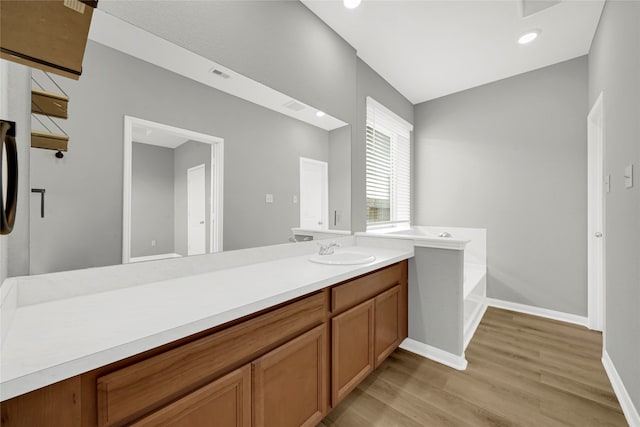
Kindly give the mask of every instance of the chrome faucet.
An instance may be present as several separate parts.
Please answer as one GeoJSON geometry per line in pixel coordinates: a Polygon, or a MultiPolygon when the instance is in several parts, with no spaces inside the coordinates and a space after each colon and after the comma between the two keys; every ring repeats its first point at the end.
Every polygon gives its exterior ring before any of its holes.
{"type": "Polygon", "coordinates": [[[335,246],[336,247],[340,247],[339,243],[334,242],[333,242],[326,244],[319,244],[320,248],[318,254],[321,255],[329,255],[334,253],[335,246]]]}

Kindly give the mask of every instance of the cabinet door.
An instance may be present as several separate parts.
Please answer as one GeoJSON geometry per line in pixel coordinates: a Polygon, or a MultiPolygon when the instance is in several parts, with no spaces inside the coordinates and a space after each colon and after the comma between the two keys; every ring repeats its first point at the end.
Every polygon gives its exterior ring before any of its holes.
{"type": "Polygon", "coordinates": [[[246,365],[241,368],[191,393],[171,404],[132,424],[133,427],[165,426],[180,427],[196,427],[205,426],[228,427],[251,427],[251,365],[246,365]]]}
{"type": "Polygon", "coordinates": [[[366,377],[374,368],[374,300],[371,299],[333,318],[332,323],[332,402],[333,408],[366,377]]]}
{"type": "Polygon", "coordinates": [[[394,351],[403,339],[401,332],[401,286],[397,286],[381,294],[375,298],[375,366],[378,367],[390,353],[394,351]]]}
{"type": "Polygon", "coordinates": [[[327,412],[327,367],[328,369],[326,342],[327,327],[323,324],[270,352],[253,362],[254,418],[254,427],[293,427],[306,426],[315,427],[327,412]]]}

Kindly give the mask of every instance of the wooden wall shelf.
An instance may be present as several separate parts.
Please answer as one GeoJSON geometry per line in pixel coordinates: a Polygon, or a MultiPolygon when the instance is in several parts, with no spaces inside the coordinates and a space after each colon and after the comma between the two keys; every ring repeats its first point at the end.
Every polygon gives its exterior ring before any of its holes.
{"type": "Polygon", "coordinates": [[[68,119],[68,103],[69,99],[67,96],[41,90],[37,89],[32,89],[31,104],[31,109],[32,113],[46,115],[63,119],[68,119]]]}
{"type": "Polygon", "coordinates": [[[62,151],[66,152],[68,144],[69,137],[65,135],[53,134],[51,133],[32,130],[31,135],[31,148],[38,148],[62,151]]]}

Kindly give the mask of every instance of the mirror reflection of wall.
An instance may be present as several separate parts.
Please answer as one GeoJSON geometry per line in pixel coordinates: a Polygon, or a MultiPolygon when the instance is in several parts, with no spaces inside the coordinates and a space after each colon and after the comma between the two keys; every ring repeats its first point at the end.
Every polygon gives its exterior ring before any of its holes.
{"type": "Polygon", "coordinates": [[[184,256],[211,252],[213,247],[211,228],[211,210],[212,190],[211,186],[212,156],[212,148],[210,144],[194,141],[177,140],[175,147],[154,144],[156,133],[152,131],[146,143],[132,142],[131,209],[130,262],[184,256]]]}
{"type": "MultiPolygon", "coordinates": [[[[299,226],[299,206],[294,200],[299,194],[299,157],[329,162],[329,210],[343,212],[342,229],[349,229],[350,197],[336,202],[331,193],[333,188],[350,189],[350,139],[341,139],[344,146],[333,143],[333,133],[350,135],[350,126],[329,131],[292,118],[181,76],[90,40],[87,45],[83,67],[83,77],[78,81],[58,80],[70,98],[68,119],[64,123],[65,132],[69,135],[69,150],[62,159],[55,158],[52,151],[31,149],[31,186],[47,190],[47,210],[45,219],[33,212],[30,220],[31,274],[35,274],[122,263],[123,256],[123,170],[124,147],[123,138],[124,116],[131,116],[224,138],[224,210],[223,251],[288,242],[292,228],[299,226]],[[266,203],[265,194],[273,194],[274,203],[266,203]]],[[[174,251],[179,254],[181,250],[174,240],[174,251]]],[[[150,246],[152,238],[145,236],[146,245],[150,246]]],[[[32,211],[37,210],[38,204],[32,203],[32,211]]]]}

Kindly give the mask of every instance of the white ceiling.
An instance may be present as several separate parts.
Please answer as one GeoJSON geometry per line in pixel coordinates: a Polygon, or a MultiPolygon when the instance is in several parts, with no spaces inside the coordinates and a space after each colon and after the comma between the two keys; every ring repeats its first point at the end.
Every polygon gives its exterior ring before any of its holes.
{"type": "Polygon", "coordinates": [[[159,146],[172,149],[174,149],[190,140],[181,135],[176,134],[163,130],[150,128],[140,125],[133,125],[132,140],[135,142],[146,144],[159,146]]]}
{"type": "Polygon", "coordinates": [[[344,8],[341,0],[301,0],[306,6],[354,47],[362,59],[409,100],[415,104],[584,55],[588,53],[604,4],[604,0],[566,0],[560,1],[522,0],[364,0],[358,8],[351,10],[344,8]],[[542,29],[540,37],[530,45],[520,45],[516,42],[521,34],[532,29],[542,29]]]}

